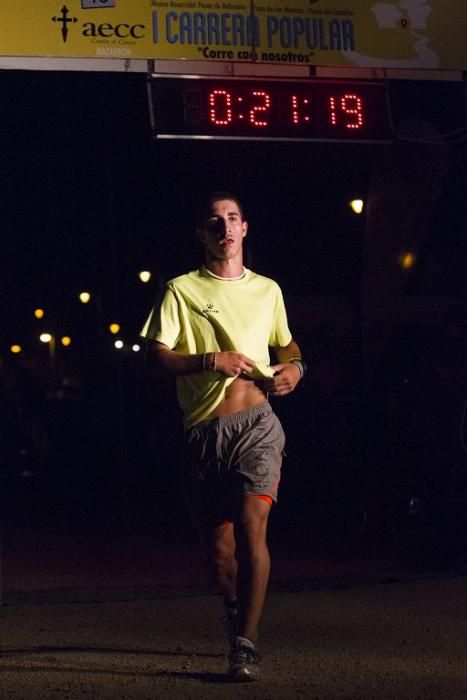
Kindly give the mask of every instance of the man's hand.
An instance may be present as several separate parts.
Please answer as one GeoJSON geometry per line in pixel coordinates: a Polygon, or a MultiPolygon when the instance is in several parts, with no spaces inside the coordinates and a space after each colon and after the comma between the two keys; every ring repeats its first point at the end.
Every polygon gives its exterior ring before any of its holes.
{"type": "Polygon", "coordinates": [[[284,363],[271,366],[275,373],[273,377],[265,379],[262,385],[265,391],[274,396],[284,396],[292,392],[300,381],[301,376],[299,368],[292,363],[284,363]]]}
{"type": "Polygon", "coordinates": [[[243,373],[249,373],[255,368],[255,362],[241,353],[233,351],[227,351],[223,352],[216,352],[215,356],[216,358],[216,371],[220,372],[230,377],[238,376],[243,373]]]}

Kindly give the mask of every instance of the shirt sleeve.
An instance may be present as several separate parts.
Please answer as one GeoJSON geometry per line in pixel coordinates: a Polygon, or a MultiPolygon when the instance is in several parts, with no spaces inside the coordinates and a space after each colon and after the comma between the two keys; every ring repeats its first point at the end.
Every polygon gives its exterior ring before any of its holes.
{"type": "Polygon", "coordinates": [[[160,342],[172,349],[176,346],[181,333],[180,317],[179,306],[175,292],[171,287],[167,287],[164,294],[161,299],[156,302],[148,317],[140,334],[143,338],[160,342]]]}
{"type": "Polygon", "coordinates": [[[292,336],[289,329],[286,311],[281,289],[276,284],[275,291],[275,299],[273,319],[273,323],[268,343],[270,347],[285,347],[291,342],[292,336]]]}

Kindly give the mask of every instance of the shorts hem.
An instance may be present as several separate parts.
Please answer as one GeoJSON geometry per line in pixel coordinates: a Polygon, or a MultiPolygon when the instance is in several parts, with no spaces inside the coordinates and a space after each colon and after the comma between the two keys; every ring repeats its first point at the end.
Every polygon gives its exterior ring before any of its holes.
{"type": "Polygon", "coordinates": [[[277,495],[274,495],[270,493],[265,493],[264,491],[260,492],[243,491],[243,495],[250,496],[256,496],[267,497],[272,499],[273,503],[277,504],[277,495]]]}

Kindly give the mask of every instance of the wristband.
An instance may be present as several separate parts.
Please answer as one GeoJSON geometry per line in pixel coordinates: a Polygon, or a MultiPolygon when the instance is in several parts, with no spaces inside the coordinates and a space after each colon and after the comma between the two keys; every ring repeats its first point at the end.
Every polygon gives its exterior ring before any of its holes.
{"type": "Polygon", "coordinates": [[[216,371],[216,352],[210,352],[208,353],[204,353],[202,357],[202,367],[203,371],[216,371]]]}
{"type": "Polygon", "coordinates": [[[300,379],[301,381],[304,377],[306,373],[307,369],[307,367],[304,361],[300,358],[298,358],[294,357],[289,360],[289,363],[293,364],[299,369],[300,375],[300,379]]]}

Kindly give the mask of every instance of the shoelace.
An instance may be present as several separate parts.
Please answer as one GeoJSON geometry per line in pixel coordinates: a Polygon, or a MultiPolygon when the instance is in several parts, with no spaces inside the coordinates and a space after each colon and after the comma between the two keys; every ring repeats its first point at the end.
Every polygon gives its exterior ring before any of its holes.
{"type": "Polygon", "coordinates": [[[232,650],[232,658],[238,663],[257,663],[261,660],[261,656],[256,650],[245,646],[241,646],[232,650]]]}

